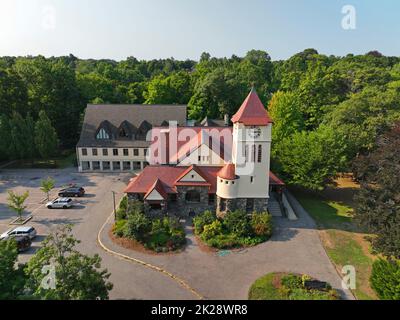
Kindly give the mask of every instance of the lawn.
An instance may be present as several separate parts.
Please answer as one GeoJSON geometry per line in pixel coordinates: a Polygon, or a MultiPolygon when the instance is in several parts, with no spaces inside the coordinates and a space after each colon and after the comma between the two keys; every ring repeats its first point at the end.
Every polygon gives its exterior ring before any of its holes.
{"type": "Polygon", "coordinates": [[[339,183],[337,187],[326,191],[318,195],[311,193],[296,190],[294,193],[297,199],[312,217],[315,221],[319,229],[320,237],[327,253],[339,273],[344,265],[353,265],[356,270],[356,289],[352,291],[358,299],[364,300],[377,299],[369,284],[369,279],[371,272],[372,263],[375,258],[370,252],[370,243],[365,239],[367,235],[362,233],[352,221],[353,208],[354,204],[351,198],[357,188],[349,188],[348,185],[343,186],[339,183]]]}
{"type": "MultiPolygon", "coordinates": [[[[312,289],[308,289],[302,281],[302,276],[298,275],[282,273],[270,273],[256,280],[250,288],[248,296],[249,300],[338,300],[338,295],[335,290],[331,290],[331,287],[328,283],[328,288],[322,290],[312,289]]],[[[308,279],[311,279],[307,276],[308,279]]]]}

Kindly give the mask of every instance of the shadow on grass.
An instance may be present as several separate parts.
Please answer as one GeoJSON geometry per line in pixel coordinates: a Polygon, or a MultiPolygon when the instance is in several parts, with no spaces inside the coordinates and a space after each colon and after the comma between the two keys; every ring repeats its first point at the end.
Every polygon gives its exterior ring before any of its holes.
{"type": "Polygon", "coordinates": [[[356,232],[363,232],[356,225],[353,220],[353,207],[349,204],[353,197],[348,194],[353,193],[353,190],[342,190],[342,194],[346,194],[346,199],[341,200],[340,193],[333,200],[331,197],[327,198],[323,193],[317,193],[299,189],[292,190],[292,192],[296,198],[307,212],[309,213],[316,223],[319,229],[335,229],[356,232]]]}

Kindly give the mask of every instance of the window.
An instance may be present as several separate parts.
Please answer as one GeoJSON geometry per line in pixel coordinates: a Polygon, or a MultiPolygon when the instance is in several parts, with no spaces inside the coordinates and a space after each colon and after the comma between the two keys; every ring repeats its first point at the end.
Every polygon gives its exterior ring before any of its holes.
{"type": "Polygon", "coordinates": [[[111,164],[113,165],[113,170],[121,170],[121,165],[119,161],[115,161],[111,164]]]}
{"type": "Polygon", "coordinates": [[[134,156],[139,156],[139,149],[135,149],[133,150],[134,156]]]}
{"type": "Polygon", "coordinates": [[[123,169],[124,171],[128,171],[131,170],[131,165],[130,161],[124,161],[123,164],[123,169]]]}
{"type": "Polygon", "coordinates": [[[93,161],[92,164],[92,169],[95,170],[100,170],[100,162],[98,161],[93,161]]]}
{"type": "Polygon", "coordinates": [[[255,162],[256,150],[256,146],[254,145],[252,145],[251,161],[253,163],[255,162]]]}
{"type": "Polygon", "coordinates": [[[103,161],[102,166],[103,166],[103,170],[109,170],[111,169],[111,165],[109,161],[103,161]]]}
{"type": "Polygon", "coordinates": [[[146,147],[144,150],[144,156],[147,156],[148,152],[148,150],[146,147]]]}
{"type": "Polygon", "coordinates": [[[98,154],[98,150],[95,148],[92,149],[92,154],[93,156],[97,156],[98,154]]]}
{"type": "Polygon", "coordinates": [[[200,193],[198,191],[194,190],[188,190],[185,196],[185,200],[188,202],[196,202],[196,203],[200,202],[200,193]]]}
{"type": "Polygon", "coordinates": [[[127,149],[123,149],[123,154],[124,156],[128,156],[129,154],[129,150],[127,149]]]}
{"type": "Polygon", "coordinates": [[[254,181],[254,177],[252,175],[250,178],[250,182],[253,183],[254,181]]]}
{"type": "Polygon", "coordinates": [[[261,163],[262,161],[262,145],[259,145],[258,148],[258,163],[261,163]]]}
{"type": "Polygon", "coordinates": [[[102,150],[103,156],[108,156],[108,149],[104,149],[102,150]]]}
{"type": "Polygon", "coordinates": [[[82,149],[82,154],[83,156],[87,156],[87,149],[85,148],[82,149]]]}
{"type": "Polygon", "coordinates": [[[125,129],[123,128],[121,128],[119,132],[119,136],[122,138],[127,138],[128,136],[128,135],[125,129]]]}
{"type": "Polygon", "coordinates": [[[249,158],[248,156],[249,154],[249,146],[247,145],[245,145],[245,162],[248,162],[249,158]]]}
{"type": "Polygon", "coordinates": [[[114,156],[118,156],[118,149],[113,149],[113,154],[114,156]]]}
{"type": "Polygon", "coordinates": [[[97,134],[96,138],[101,140],[105,139],[109,139],[109,135],[108,134],[105,130],[104,128],[101,128],[97,134]]]}
{"type": "Polygon", "coordinates": [[[201,162],[201,156],[198,156],[198,161],[201,162]]]}

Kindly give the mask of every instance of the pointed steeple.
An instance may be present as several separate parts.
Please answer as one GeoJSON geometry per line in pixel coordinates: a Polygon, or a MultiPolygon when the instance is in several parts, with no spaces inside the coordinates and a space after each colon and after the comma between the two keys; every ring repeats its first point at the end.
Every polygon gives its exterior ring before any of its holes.
{"type": "Polygon", "coordinates": [[[253,86],[249,94],[236,114],[231,119],[234,124],[238,122],[242,123],[246,125],[267,125],[272,122],[272,121],[267,112],[259,97],[258,96],[254,86],[253,86]]]}

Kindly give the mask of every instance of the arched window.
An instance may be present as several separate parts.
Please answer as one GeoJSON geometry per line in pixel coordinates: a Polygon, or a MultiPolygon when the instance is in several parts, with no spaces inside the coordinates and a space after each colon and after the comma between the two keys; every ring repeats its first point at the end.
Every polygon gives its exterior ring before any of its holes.
{"type": "Polygon", "coordinates": [[[98,132],[96,138],[100,140],[109,139],[110,139],[109,135],[104,128],[101,128],[98,132]]]}
{"type": "Polygon", "coordinates": [[[188,202],[196,202],[196,203],[200,202],[200,193],[198,191],[194,190],[190,190],[186,192],[185,199],[188,202]]]}

